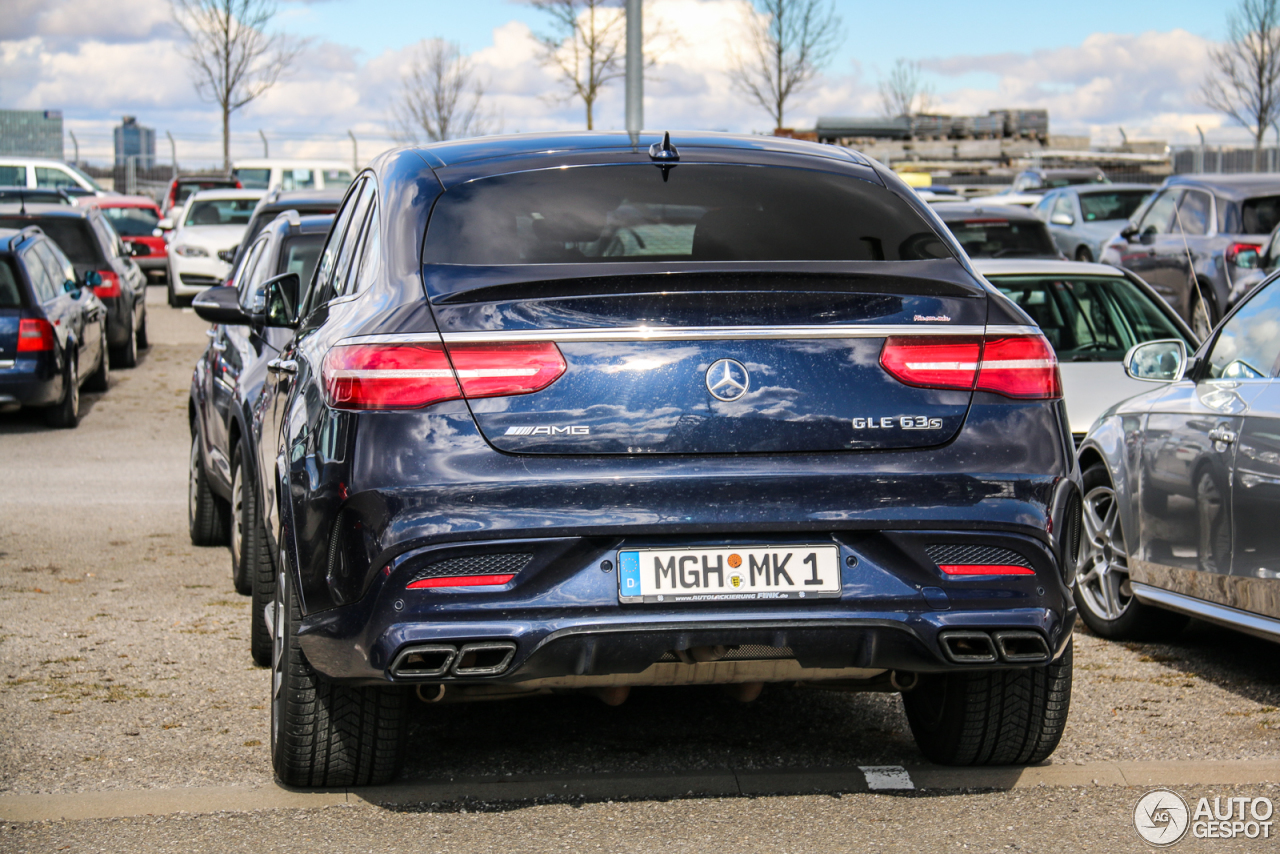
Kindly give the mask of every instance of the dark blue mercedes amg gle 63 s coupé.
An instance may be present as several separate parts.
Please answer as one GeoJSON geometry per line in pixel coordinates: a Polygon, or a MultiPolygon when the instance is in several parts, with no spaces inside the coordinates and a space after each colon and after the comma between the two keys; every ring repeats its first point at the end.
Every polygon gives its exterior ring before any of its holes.
{"type": "Polygon", "coordinates": [[[745,701],[773,682],[901,692],[913,734],[928,759],[951,764],[1037,763],[1053,752],[1065,727],[1072,675],[1073,577],[1079,538],[1080,488],[1054,351],[1027,316],[978,275],[944,225],[891,171],[847,149],[783,140],[708,134],[585,134],[488,138],[393,151],[378,158],[349,188],[310,282],[288,272],[264,282],[262,302],[245,309],[232,288],[212,288],[196,302],[201,316],[216,322],[295,330],[274,359],[255,417],[255,478],[275,577],[264,613],[273,641],[272,754],[278,777],[292,785],[337,787],[392,778],[405,751],[411,698],[448,702],[583,689],[618,703],[632,687],[720,684],[745,701]]]}

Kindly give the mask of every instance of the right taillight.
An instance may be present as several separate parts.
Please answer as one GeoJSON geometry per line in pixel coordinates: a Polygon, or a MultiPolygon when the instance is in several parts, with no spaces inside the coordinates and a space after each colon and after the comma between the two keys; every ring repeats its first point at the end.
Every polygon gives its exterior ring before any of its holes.
{"type": "Polygon", "coordinates": [[[983,339],[963,337],[898,336],[886,339],[880,358],[882,367],[901,382],[917,387],[947,389],[974,389],[993,392],[1018,399],[1054,399],[1063,396],[1056,355],[1048,342],[1042,335],[1018,335],[983,339]]]}
{"type": "Polygon", "coordinates": [[[100,298],[110,298],[119,297],[121,294],[119,275],[115,272],[111,270],[100,270],[99,274],[102,280],[100,285],[94,287],[94,294],[100,298]]]}
{"type": "Polygon", "coordinates": [[[447,350],[440,344],[365,344],[336,346],[324,357],[322,376],[329,404],[338,409],[367,410],[420,408],[448,400],[526,394],[545,388],[565,372],[566,365],[554,342],[523,344],[455,344],[447,350]]]}
{"type": "Polygon", "coordinates": [[[41,318],[34,319],[20,319],[19,324],[17,352],[40,352],[53,350],[55,341],[53,328],[49,321],[41,318]]]}

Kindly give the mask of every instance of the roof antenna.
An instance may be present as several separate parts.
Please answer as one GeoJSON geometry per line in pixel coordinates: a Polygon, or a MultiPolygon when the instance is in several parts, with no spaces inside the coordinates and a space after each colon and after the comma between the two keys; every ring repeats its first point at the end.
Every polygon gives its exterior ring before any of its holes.
{"type": "Polygon", "coordinates": [[[679,153],[675,146],[671,143],[669,131],[665,131],[662,143],[653,143],[649,149],[649,156],[662,171],[663,182],[668,181],[669,171],[679,162],[679,153]]]}

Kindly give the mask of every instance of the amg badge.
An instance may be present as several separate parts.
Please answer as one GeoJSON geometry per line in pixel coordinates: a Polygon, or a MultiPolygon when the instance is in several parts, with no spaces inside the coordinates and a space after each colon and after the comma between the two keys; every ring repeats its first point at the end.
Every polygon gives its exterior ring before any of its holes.
{"type": "Polygon", "coordinates": [[[545,436],[568,435],[589,435],[590,427],[583,425],[570,425],[566,426],[513,426],[506,429],[505,436],[545,436]]]}

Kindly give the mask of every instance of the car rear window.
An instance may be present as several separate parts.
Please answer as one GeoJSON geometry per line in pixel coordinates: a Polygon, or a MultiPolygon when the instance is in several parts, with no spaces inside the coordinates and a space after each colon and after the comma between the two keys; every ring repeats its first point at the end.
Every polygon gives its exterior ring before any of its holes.
{"type": "Polygon", "coordinates": [[[89,228],[86,220],[66,217],[29,217],[0,217],[0,228],[12,228],[19,229],[32,225],[40,227],[61,249],[74,264],[86,266],[95,265],[103,260],[101,251],[89,228]]]}
{"type": "Polygon", "coordinates": [[[143,207],[103,207],[101,212],[114,228],[117,233],[123,236],[150,236],[155,228],[160,218],[158,212],[154,209],[143,207]]]}
{"type": "Polygon", "coordinates": [[[428,226],[423,258],[426,263],[480,265],[662,261],[896,261],[953,257],[947,246],[911,206],[885,187],[849,176],[789,168],[727,165],[687,164],[664,170],[644,164],[530,171],[475,180],[447,190],[436,204],[428,226]]]}
{"type": "Polygon", "coordinates": [[[247,225],[256,206],[258,199],[208,199],[194,202],[183,224],[188,226],[213,225],[247,225]]]}
{"type": "Polygon", "coordinates": [[[1061,361],[1120,361],[1129,348],[1143,342],[1162,339],[1182,339],[1194,346],[1147,294],[1126,278],[1115,276],[1022,275],[1018,276],[988,276],[991,282],[1032,317],[1053,346],[1061,361]]]}
{"type": "Polygon", "coordinates": [[[244,168],[232,170],[244,189],[268,189],[271,171],[268,167],[263,169],[244,168]]]}
{"type": "Polygon", "coordinates": [[[202,181],[179,181],[175,197],[175,204],[181,204],[196,191],[216,189],[234,189],[236,181],[223,179],[213,179],[202,181]]]}
{"type": "Polygon", "coordinates": [[[1038,220],[1032,221],[1009,220],[998,216],[976,216],[965,220],[946,221],[953,234],[972,258],[1026,257],[1036,255],[1056,257],[1058,253],[1043,223],[1038,220]]]}
{"type": "Polygon", "coordinates": [[[0,257],[0,308],[17,308],[23,305],[22,291],[14,264],[10,257],[0,257]]]}
{"type": "Polygon", "coordinates": [[[1129,219],[1152,191],[1136,190],[1134,191],[1124,191],[1089,193],[1082,193],[1079,197],[1083,219],[1087,222],[1111,220],[1129,219]]]}
{"type": "Polygon", "coordinates": [[[1248,199],[1242,203],[1241,210],[1243,225],[1242,233],[1251,234],[1269,234],[1280,222],[1280,196],[1268,196],[1248,199]]]}

